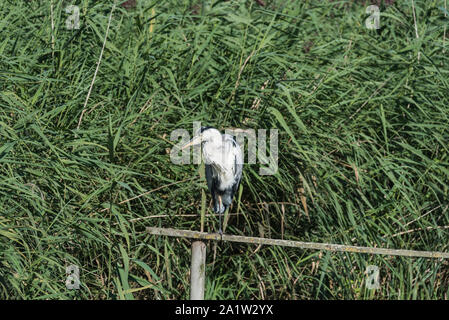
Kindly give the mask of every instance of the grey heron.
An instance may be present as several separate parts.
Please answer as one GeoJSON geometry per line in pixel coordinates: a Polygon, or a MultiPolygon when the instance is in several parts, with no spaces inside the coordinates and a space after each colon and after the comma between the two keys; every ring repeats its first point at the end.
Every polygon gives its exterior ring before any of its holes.
{"type": "Polygon", "coordinates": [[[228,134],[221,134],[219,130],[211,127],[201,127],[192,139],[181,148],[184,149],[191,146],[202,144],[202,150],[203,158],[205,165],[205,172],[208,188],[212,196],[213,202],[214,212],[219,214],[219,234],[222,235],[222,215],[231,204],[235,193],[238,189],[242,175],[243,163],[243,157],[241,149],[234,137],[228,134]]]}

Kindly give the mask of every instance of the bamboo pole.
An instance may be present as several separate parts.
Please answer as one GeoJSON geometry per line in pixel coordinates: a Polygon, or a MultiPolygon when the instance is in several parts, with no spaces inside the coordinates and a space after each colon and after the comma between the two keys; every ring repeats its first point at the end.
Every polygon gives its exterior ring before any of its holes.
{"type": "Polygon", "coordinates": [[[191,273],[190,276],[191,277],[190,300],[204,300],[205,280],[205,270],[206,250],[206,246],[204,242],[200,241],[196,241],[192,243],[191,273]]]}
{"type": "Polygon", "coordinates": [[[273,245],[302,248],[304,249],[323,250],[343,252],[360,253],[376,254],[398,256],[436,258],[442,258],[449,259],[449,252],[425,251],[379,248],[345,245],[325,243],[306,242],[287,240],[262,238],[230,235],[223,234],[222,237],[216,233],[209,233],[186,230],[182,230],[167,228],[147,227],[146,229],[148,233],[155,235],[159,235],[207,240],[219,240],[252,244],[273,245]]]}

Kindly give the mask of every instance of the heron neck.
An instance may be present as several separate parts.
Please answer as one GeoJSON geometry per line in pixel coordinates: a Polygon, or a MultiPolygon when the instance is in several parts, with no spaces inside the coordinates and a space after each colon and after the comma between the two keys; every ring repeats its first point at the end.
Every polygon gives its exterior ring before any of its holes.
{"type": "Polygon", "coordinates": [[[224,152],[223,144],[221,140],[222,139],[218,139],[214,141],[213,142],[204,144],[203,149],[203,155],[205,163],[219,165],[220,167],[223,162],[226,155],[224,152]]]}

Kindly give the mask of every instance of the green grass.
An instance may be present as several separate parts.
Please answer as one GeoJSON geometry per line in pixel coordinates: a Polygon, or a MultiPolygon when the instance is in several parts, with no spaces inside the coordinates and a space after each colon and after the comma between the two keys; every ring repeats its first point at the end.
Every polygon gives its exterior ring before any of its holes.
{"type": "MultiPolygon", "coordinates": [[[[51,27],[50,2],[6,0],[0,4],[0,299],[189,299],[190,240],[146,235],[145,226],[200,230],[203,192],[206,186],[195,165],[175,165],[170,162],[170,134],[175,128],[191,130],[193,120],[221,128],[279,129],[279,172],[271,176],[259,176],[259,165],[244,165],[240,203],[235,201],[226,233],[307,241],[420,250],[449,251],[448,187],[449,183],[449,42],[443,1],[415,0],[418,34],[416,38],[411,1],[396,1],[390,6],[381,5],[381,30],[365,29],[365,1],[298,1],[266,0],[265,8],[252,1],[139,1],[136,9],[115,8],[100,67],[79,130],[77,126],[99,58],[113,2],[72,1],[80,7],[81,29],[66,31],[64,5],[54,1],[54,32],[51,27]],[[80,266],[80,290],[67,290],[65,268],[72,264],[80,266]]],[[[447,260],[379,256],[224,243],[208,243],[206,296],[210,299],[448,299],[449,267],[447,260]],[[380,289],[372,291],[365,287],[367,265],[377,265],[380,270],[380,289]]],[[[217,231],[218,217],[206,215],[205,231],[217,231]]],[[[211,214],[210,195],[206,196],[207,213],[211,214]]]]}

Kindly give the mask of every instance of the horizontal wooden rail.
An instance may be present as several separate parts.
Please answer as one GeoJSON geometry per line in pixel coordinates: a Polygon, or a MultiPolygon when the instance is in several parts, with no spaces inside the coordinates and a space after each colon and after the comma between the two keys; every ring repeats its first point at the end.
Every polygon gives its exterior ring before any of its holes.
{"type": "Polygon", "coordinates": [[[395,249],[378,248],[357,246],[323,243],[306,242],[287,240],[262,238],[231,235],[223,234],[222,237],[216,233],[210,233],[186,230],[181,230],[169,228],[147,227],[147,232],[154,235],[158,235],[189,238],[207,240],[219,240],[252,244],[268,245],[272,245],[301,248],[305,249],[322,250],[345,252],[360,253],[377,254],[397,256],[436,258],[442,258],[449,259],[449,252],[424,251],[395,249]]]}

